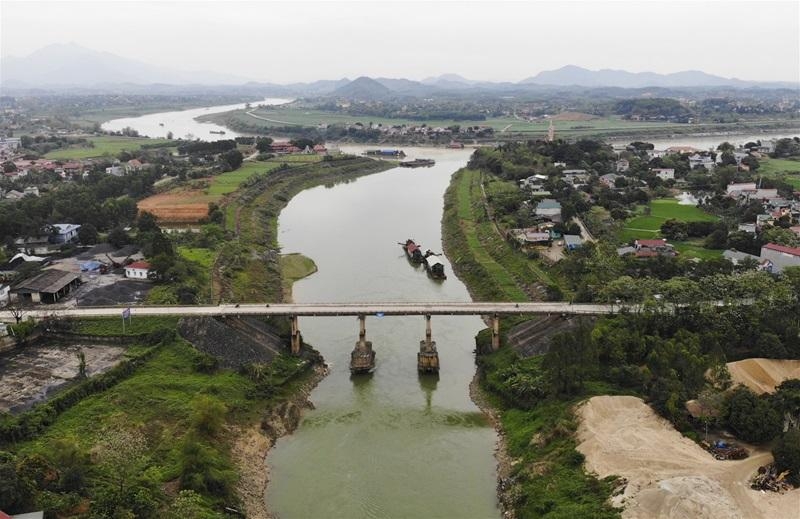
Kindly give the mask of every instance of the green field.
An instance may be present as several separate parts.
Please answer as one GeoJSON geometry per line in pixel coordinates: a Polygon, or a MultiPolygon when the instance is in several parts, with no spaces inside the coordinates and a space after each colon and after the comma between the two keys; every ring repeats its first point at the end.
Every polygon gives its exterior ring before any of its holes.
{"type": "Polygon", "coordinates": [[[246,180],[255,174],[268,172],[277,168],[280,164],[272,162],[254,162],[245,162],[239,169],[216,176],[211,179],[211,183],[208,189],[208,194],[219,197],[229,194],[237,190],[242,182],[246,180]]]}
{"type": "Polygon", "coordinates": [[[691,258],[698,258],[703,260],[721,258],[723,250],[713,250],[704,248],[702,244],[702,240],[689,240],[684,242],[673,242],[674,248],[683,256],[691,258]]]}
{"type": "MultiPolygon", "coordinates": [[[[316,126],[320,124],[352,124],[357,122],[379,124],[384,126],[403,125],[420,125],[424,123],[432,127],[446,127],[454,125],[467,126],[490,126],[496,131],[545,133],[549,125],[549,120],[528,121],[511,117],[499,117],[482,120],[463,121],[447,120],[421,120],[372,116],[364,116],[292,107],[280,107],[254,110],[249,116],[244,110],[210,115],[204,119],[219,122],[228,117],[250,124],[258,123],[266,127],[301,126],[316,126]]],[[[605,130],[634,130],[659,129],[673,127],[680,127],[686,125],[654,122],[642,122],[626,121],[616,117],[610,117],[581,121],[553,121],[557,132],[570,133],[605,130]]]]}
{"type": "Polygon", "coordinates": [[[179,254],[184,258],[197,264],[205,269],[210,269],[215,259],[215,253],[213,250],[206,248],[200,248],[184,247],[182,246],[177,249],[179,254]]]}
{"type": "Polygon", "coordinates": [[[155,139],[136,137],[108,136],[101,136],[88,139],[95,147],[77,147],[55,150],[48,153],[43,157],[49,159],[74,160],[117,155],[123,150],[130,151],[138,150],[144,144],[159,144],[169,142],[167,139],[155,139]]]}
{"type": "Polygon", "coordinates": [[[298,253],[286,254],[280,256],[281,277],[283,282],[284,298],[285,301],[291,301],[291,292],[293,283],[310,275],[317,272],[317,267],[312,259],[298,253]]]}
{"type": "Polygon", "coordinates": [[[800,159],[774,159],[770,158],[759,162],[760,166],[756,173],[763,174],[767,176],[779,178],[795,188],[800,189],[800,159]]]}
{"type": "Polygon", "coordinates": [[[643,214],[628,220],[621,234],[621,239],[626,243],[638,238],[647,239],[655,238],[659,235],[661,224],[670,219],[674,219],[687,222],[692,221],[717,221],[717,217],[709,214],[692,205],[680,205],[676,199],[657,199],[650,202],[650,215],[643,214]]]}

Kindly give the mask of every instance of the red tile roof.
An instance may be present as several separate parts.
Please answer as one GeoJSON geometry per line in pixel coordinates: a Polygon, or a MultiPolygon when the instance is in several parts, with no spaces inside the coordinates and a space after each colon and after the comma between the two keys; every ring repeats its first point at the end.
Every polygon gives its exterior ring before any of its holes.
{"type": "Polygon", "coordinates": [[[662,247],[666,244],[665,240],[657,239],[639,239],[641,240],[636,240],[636,244],[642,247],[653,248],[658,247],[662,247]]]}
{"type": "Polygon", "coordinates": [[[769,243],[765,245],[764,244],[763,248],[773,250],[791,255],[800,257],[800,248],[792,247],[785,246],[772,243],[769,243]]]}
{"type": "Polygon", "coordinates": [[[151,266],[148,262],[144,261],[137,261],[128,265],[126,268],[141,269],[149,269],[152,267],[151,266]]]}

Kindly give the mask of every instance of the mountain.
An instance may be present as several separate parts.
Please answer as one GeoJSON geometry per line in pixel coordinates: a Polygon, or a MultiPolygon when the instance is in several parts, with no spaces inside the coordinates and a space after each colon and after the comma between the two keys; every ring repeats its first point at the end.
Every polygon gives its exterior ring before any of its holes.
{"type": "Polygon", "coordinates": [[[331,93],[330,96],[360,101],[369,101],[386,99],[393,96],[395,92],[379,82],[366,76],[362,76],[338,88],[331,93]]]}
{"type": "Polygon", "coordinates": [[[5,57],[0,60],[0,77],[4,86],[12,85],[16,87],[29,86],[41,87],[55,85],[89,86],[125,83],[140,84],[243,84],[249,79],[214,72],[198,71],[181,71],[151,65],[105,52],[92,50],[73,43],[48,45],[25,57],[5,57]]]}
{"type": "Polygon", "coordinates": [[[616,87],[629,88],[662,87],[717,86],[750,87],[755,86],[797,86],[783,83],[765,83],[726,78],[697,71],[685,71],[667,74],[661,74],[650,72],[634,73],[622,70],[603,69],[595,71],[572,65],[568,65],[559,69],[541,72],[535,76],[522,80],[520,84],[528,84],[595,87],[616,87]]]}

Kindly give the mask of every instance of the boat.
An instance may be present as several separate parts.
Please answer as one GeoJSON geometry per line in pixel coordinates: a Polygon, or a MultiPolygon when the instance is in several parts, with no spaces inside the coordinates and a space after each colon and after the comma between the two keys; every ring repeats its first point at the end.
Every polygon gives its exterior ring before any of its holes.
{"type": "Polygon", "coordinates": [[[375,367],[375,352],[372,348],[372,341],[365,341],[362,343],[356,343],[356,347],[351,353],[351,357],[350,368],[351,374],[363,374],[370,373],[375,367]]]}
{"type": "Polygon", "coordinates": [[[444,263],[437,257],[438,255],[428,250],[423,257],[425,268],[429,276],[434,279],[441,280],[447,279],[444,269],[444,263]]]}
{"type": "Polygon", "coordinates": [[[399,163],[399,167],[415,168],[420,167],[430,167],[436,164],[433,159],[416,159],[411,161],[403,161],[399,163]]]}
{"type": "Polygon", "coordinates": [[[377,149],[375,150],[366,150],[362,155],[370,156],[374,156],[384,158],[402,158],[407,155],[401,150],[395,149],[377,149]]]}
{"type": "Polygon", "coordinates": [[[423,263],[424,257],[420,248],[412,239],[407,239],[405,243],[399,243],[403,248],[409,261],[418,264],[423,263]]]}
{"type": "Polygon", "coordinates": [[[164,127],[164,123],[162,122],[158,124],[160,125],[158,126],[164,127]]]}
{"type": "Polygon", "coordinates": [[[209,133],[211,134],[215,134],[222,135],[226,134],[226,132],[222,130],[210,130],[209,133]]]}

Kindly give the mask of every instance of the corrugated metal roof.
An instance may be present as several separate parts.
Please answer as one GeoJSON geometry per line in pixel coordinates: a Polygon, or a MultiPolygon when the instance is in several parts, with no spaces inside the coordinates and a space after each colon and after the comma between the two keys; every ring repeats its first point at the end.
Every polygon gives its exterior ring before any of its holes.
{"type": "Polygon", "coordinates": [[[55,293],[62,289],[76,280],[80,280],[80,275],[70,272],[54,269],[45,271],[34,277],[17,283],[12,289],[13,292],[28,292],[55,293]]]}

